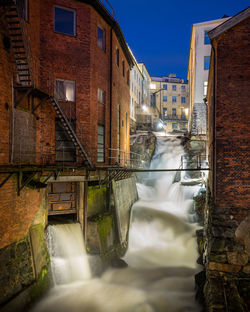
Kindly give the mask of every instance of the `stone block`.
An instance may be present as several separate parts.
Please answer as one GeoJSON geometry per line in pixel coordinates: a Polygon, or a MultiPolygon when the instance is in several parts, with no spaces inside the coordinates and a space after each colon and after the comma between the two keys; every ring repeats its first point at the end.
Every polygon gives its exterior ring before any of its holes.
{"type": "Polygon", "coordinates": [[[214,271],[212,270],[218,271],[230,273],[237,273],[241,270],[241,266],[239,265],[224,264],[215,262],[209,262],[208,267],[208,269],[214,271]]]}
{"type": "Polygon", "coordinates": [[[228,262],[229,264],[240,265],[246,265],[248,262],[248,254],[246,252],[240,253],[236,251],[232,251],[234,252],[227,252],[227,256],[228,262]]]}

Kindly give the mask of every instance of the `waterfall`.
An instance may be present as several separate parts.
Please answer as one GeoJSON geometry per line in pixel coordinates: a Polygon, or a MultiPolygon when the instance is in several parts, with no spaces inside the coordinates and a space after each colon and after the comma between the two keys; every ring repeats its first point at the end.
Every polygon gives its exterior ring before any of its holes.
{"type": "Polygon", "coordinates": [[[48,249],[50,256],[53,281],[55,285],[67,284],[72,282],[85,280],[91,277],[90,269],[84,245],[83,236],[81,229],[80,224],[76,223],[65,224],[49,225],[47,231],[47,241],[48,249]]]}
{"type": "MultiPolygon", "coordinates": [[[[194,275],[200,270],[196,262],[197,257],[195,232],[198,226],[189,222],[192,218],[192,197],[198,190],[200,186],[192,186],[182,185],[180,179],[176,179],[176,172],[149,173],[144,184],[138,183],[139,200],[132,206],[128,249],[123,259],[128,263],[128,268],[118,269],[109,269],[99,278],[86,279],[86,269],[80,274],[81,269],[86,266],[80,258],[78,253],[68,251],[73,257],[72,262],[68,263],[64,254],[66,240],[70,240],[73,245],[77,238],[76,233],[72,235],[67,234],[63,224],[59,230],[58,226],[49,228],[49,236],[57,237],[49,246],[55,268],[54,274],[57,285],[38,306],[34,308],[34,312],[53,312],[57,310],[61,312],[76,312],[80,311],[93,312],[197,312],[202,309],[195,300],[194,281],[194,275]],[[74,272],[61,276],[69,267],[80,271],[78,275],[74,272]],[[80,281],[65,285],[65,283],[76,279],[80,281]]],[[[150,168],[179,168],[181,159],[184,152],[179,140],[173,137],[166,138],[158,137],[156,150],[150,168]]]]}

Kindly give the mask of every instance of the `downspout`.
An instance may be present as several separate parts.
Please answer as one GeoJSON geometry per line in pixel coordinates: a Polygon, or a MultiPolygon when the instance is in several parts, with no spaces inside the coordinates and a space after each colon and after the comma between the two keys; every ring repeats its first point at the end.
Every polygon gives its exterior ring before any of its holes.
{"type": "Polygon", "coordinates": [[[212,129],[213,129],[212,140],[212,170],[213,176],[212,193],[213,201],[215,198],[216,180],[216,170],[215,159],[216,155],[215,136],[215,129],[216,111],[215,107],[216,105],[216,81],[215,83],[216,75],[216,56],[214,47],[212,41],[212,48],[214,56],[213,63],[213,101],[212,106],[213,110],[212,129]]]}

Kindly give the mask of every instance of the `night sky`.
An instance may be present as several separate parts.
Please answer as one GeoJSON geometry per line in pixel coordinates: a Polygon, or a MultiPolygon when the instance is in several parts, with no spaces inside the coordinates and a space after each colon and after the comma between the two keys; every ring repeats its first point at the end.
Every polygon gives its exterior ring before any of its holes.
{"type": "Polygon", "coordinates": [[[109,0],[115,12],[124,35],[138,62],[144,62],[151,76],[162,76],[171,73],[176,73],[178,77],[186,79],[191,29],[192,24],[221,18],[225,15],[232,16],[243,10],[249,6],[249,0],[210,0],[206,1],[192,0],[109,0]]]}

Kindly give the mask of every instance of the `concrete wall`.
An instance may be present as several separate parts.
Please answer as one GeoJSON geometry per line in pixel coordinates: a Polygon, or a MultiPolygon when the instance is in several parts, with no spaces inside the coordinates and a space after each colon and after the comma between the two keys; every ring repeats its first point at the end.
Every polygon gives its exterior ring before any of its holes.
{"type": "Polygon", "coordinates": [[[116,216],[117,220],[119,236],[120,242],[123,243],[127,240],[127,236],[129,227],[130,217],[130,213],[132,204],[138,199],[137,191],[136,187],[135,178],[128,178],[130,179],[126,179],[117,181],[113,181],[112,185],[114,196],[116,216]]]}

